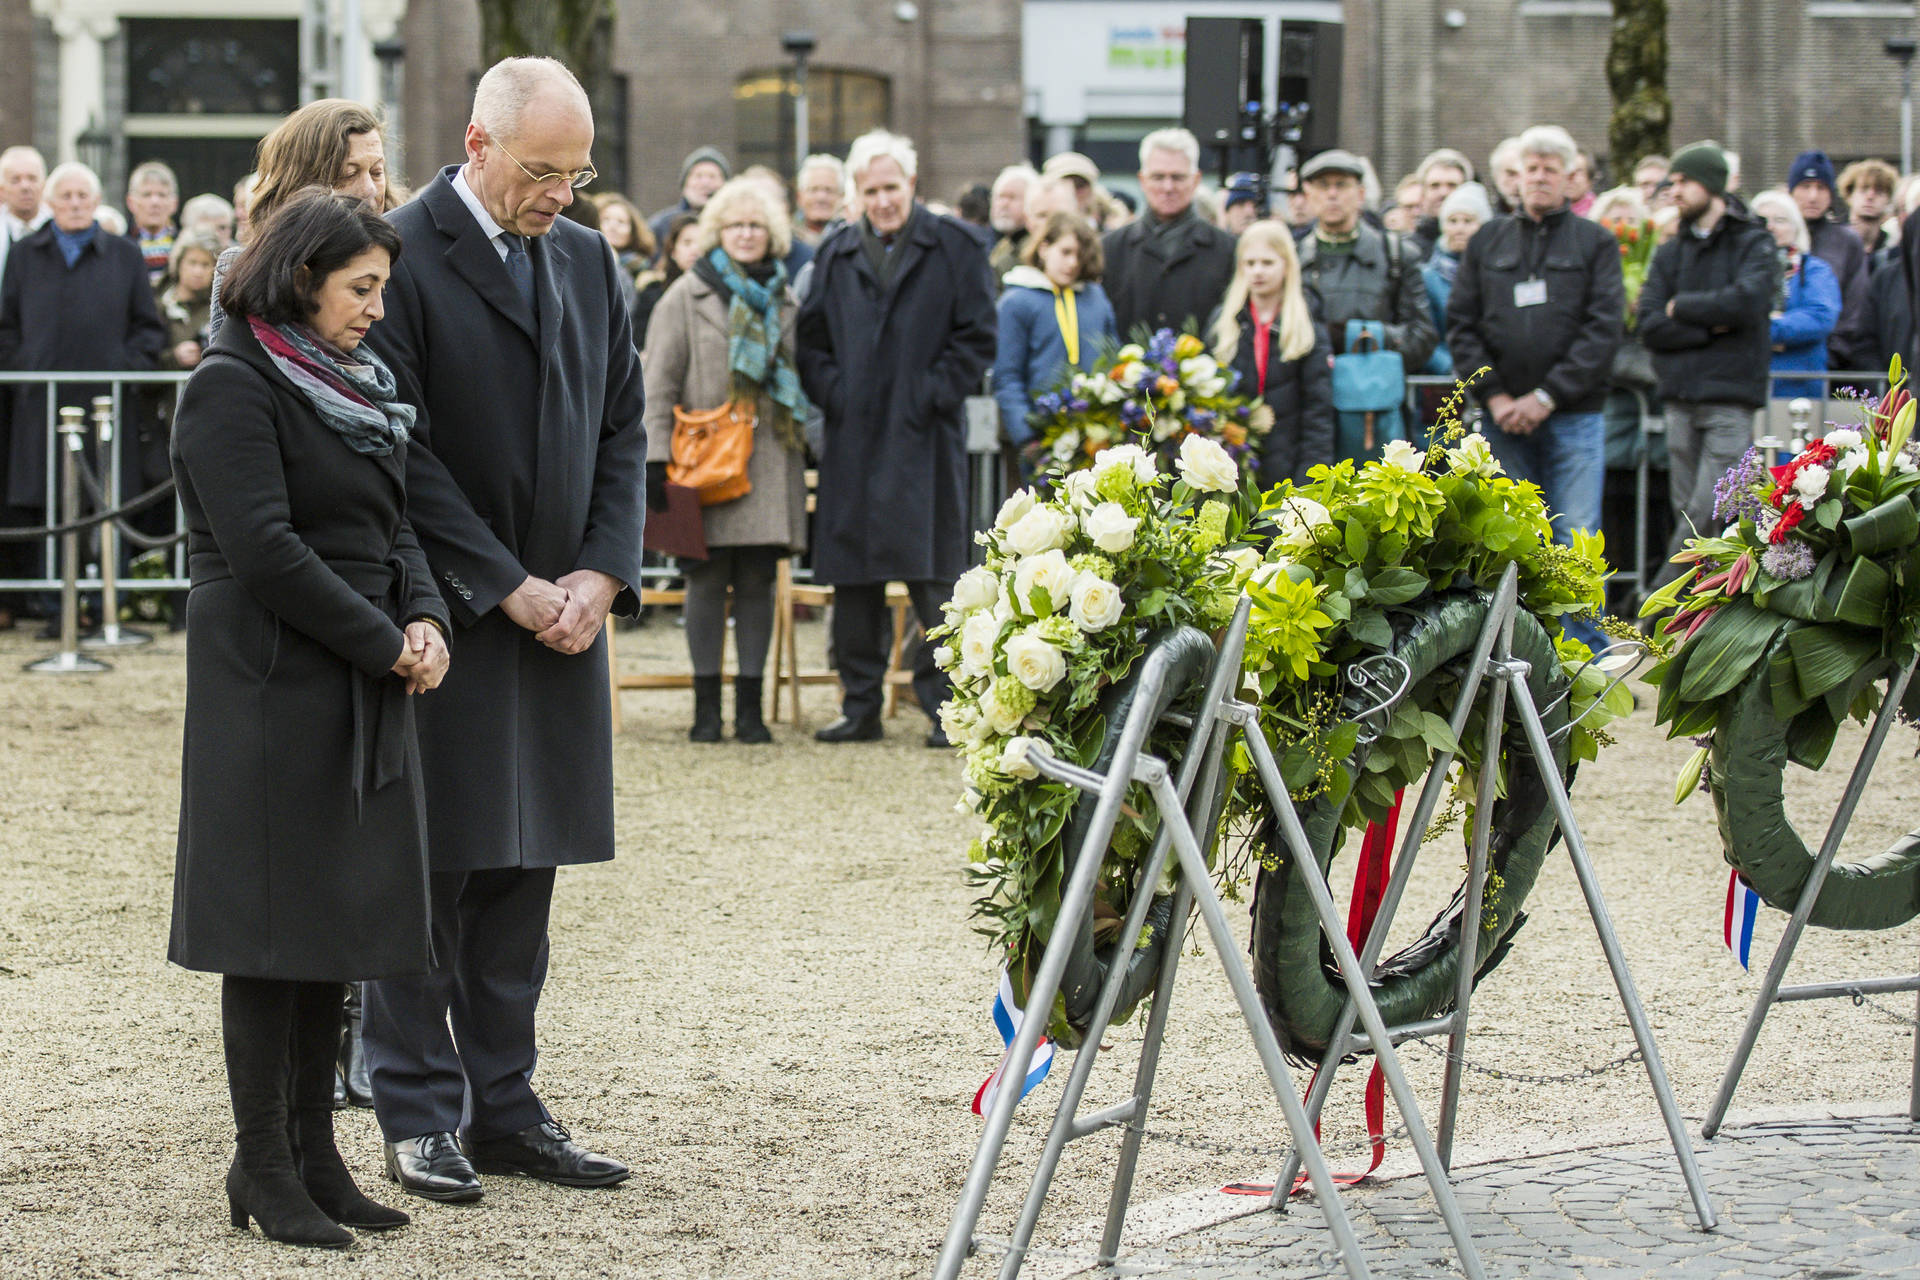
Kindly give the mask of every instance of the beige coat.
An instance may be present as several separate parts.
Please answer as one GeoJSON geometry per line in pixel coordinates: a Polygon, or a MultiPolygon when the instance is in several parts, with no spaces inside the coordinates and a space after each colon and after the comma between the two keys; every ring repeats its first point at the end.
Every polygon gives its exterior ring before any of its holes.
{"type": "MultiPolygon", "coordinates": [[[[719,407],[729,398],[731,378],[728,362],[728,304],[712,286],[689,271],[666,290],[653,313],[643,361],[649,462],[670,461],[674,406],[697,412],[719,407]]],[[[804,455],[782,447],[770,424],[772,401],[761,397],[749,470],[751,492],[733,501],[704,508],[705,540],[712,546],[779,545],[803,551],[807,541],[804,455]]],[[[795,306],[789,297],[780,312],[780,348],[789,360],[793,354],[795,306]]]]}

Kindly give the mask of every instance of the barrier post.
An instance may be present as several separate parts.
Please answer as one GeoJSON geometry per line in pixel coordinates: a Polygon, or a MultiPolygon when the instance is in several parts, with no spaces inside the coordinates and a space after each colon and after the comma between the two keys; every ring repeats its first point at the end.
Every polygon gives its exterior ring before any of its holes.
{"type": "MultiPolygon", "coordinates": [[[[100,630],[80,643],[88,649],[137,647],[151,642],[152,635],[140,630],[120,627],[117,582],[119,551],[118,527],[113,519],[106,519],[99,525],[99,542],[102,614],[100,630]]],[[[114,447],[115,398],[110,396],[93,398],[93,423],[103,465],[111,459],[114,447]]],[[[116,487],[107,493],[107,507],[112,510],[121,500],[116,487]]],[[[116,474],[118,468],[102,465],[103,474],[116,474]]]]}
{"type": "MultiPolygon", "coordinates": [[[[78,616],[79,530],[70,530],[60,535],[61,575],[60,651],[54,655],[25,665],[25,670],[38,673],[63,674],[104,672],[111,669],[108,664],[81,654],[78,645],[78,616]]],[[[80,518],[79,452],[84,446],[85,433],[84,410],[76,406],[61,407],[57,431],[60,441],[61,523],[69,523],[80,518]]]]}

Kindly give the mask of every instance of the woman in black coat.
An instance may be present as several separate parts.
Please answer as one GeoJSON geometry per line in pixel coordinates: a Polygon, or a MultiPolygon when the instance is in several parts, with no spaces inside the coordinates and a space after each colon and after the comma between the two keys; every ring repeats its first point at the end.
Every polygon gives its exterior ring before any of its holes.
{"type": "Polygon", "coordinates": [[[392,227],[357,201],[317,190],[289,202],[234,264],[224,289],[229,318],[182,393],[171,444],[190,557],[186,730],[170,959],[186,968],[222,973],[222,1028],[239,1148],[226,1182],[233,1225],[256,1219],[271,1239],[337,1248],[353,1243],[347,1225],[379,1230],[409,1219],[360,1195],[332,1143],[333,1076],[342,982],[423,973],[428,966],[427,865],[419,759],[409,694],[435,688],[447,668],[446,611],[406,518],[405,458],[413,411],[396,397],[393,376],[360,341],[383,312],[381,295],[400,241],[392,227]]]}
{"type": "Polygon", "coordinates": [[[1258,477],[1263,490],[1288,479],[1303,484],[1312,465],[1334,462],[1330,342],[1311,293],[1303,285],[1291,232],[1275,221],[1253,223],[1242,233],[1236,251],[1236,270],[1223,301],[1206,328],[1217,360],[1240,374],[1234,391],[1264,403],[1273,415],[1273,424],[1260,447],[1258,477]]]}

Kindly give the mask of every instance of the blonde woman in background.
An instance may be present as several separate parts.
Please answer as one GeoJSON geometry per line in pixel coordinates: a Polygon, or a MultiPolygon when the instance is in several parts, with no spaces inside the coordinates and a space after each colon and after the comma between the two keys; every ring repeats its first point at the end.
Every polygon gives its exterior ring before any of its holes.
{"type": "Polygon", "coordinates": [[[808,408],[793,362],[795,306],[782,260],[791,250],[791,229],[785,208],[758,181],[745,176],[730,180],[711,196],[698,218],[698,257],[664,293],[652,315],[643,358],[648,439],[647,498],[650,511],[664,511],[676,407],[697,414],[743,399],[755,407],[749,493],[702,509],[707,559],[681,561],[686,578],[685,629],[694,675],[695,712],[690,741],[719,742],[722,735],[721,686],[730,588],[738,668],[735,686],[735,738],[746,744],[772,741],[762,716],[763,675],[772,637],[775,578],[779,560],[806,547],[805,472],[802,431],[808,408]]]}
{"type": "Polygon", "coordinates": [[[1303,481],[1312,465],[1334,462],[1330,340],[1305,291],[1292,233],[1280,222],[1265,220],[1250,225],[1237,241],[1235,273],[1207,330],[1216,360],[1238,372],[1237,393],[1258,398],[1257,413],[1263,406],[1274,421],[1259,454],[1258,477],[1263,489],[1288,479],[1303,481]]]}

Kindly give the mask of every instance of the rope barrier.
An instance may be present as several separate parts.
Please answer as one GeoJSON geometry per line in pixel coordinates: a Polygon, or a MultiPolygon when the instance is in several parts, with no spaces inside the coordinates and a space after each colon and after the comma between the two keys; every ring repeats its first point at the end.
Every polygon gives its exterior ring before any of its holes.
{"type": "MultiPolygon", "coordinates": [[[[168,479],[115,509],[53,525],[37,527],[0,527],[0,542],[29,542],[93,528],[110,520],[120,523],[126,517],[151,507],[174,494],[175,481],[168,479]]],[[[127,529],[122,523],[122,534],[144,549],[170,546],[186,537],[184,531],[156,539],[127,529]]],[[[97,483],[87,483],[87,488],[100,500],[97,483]]],[[[83,484],[91,479],[89,471],[82,467],[83,484]]]]}

